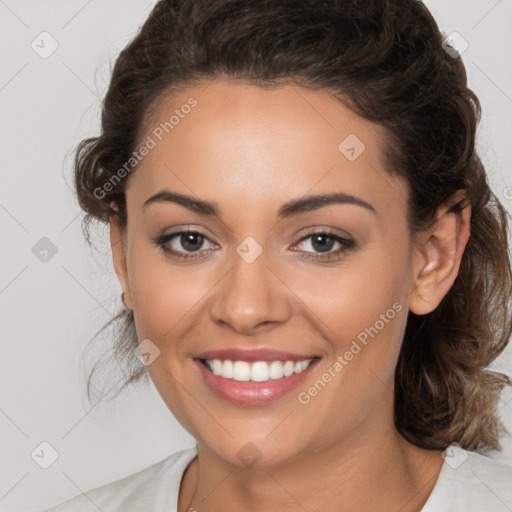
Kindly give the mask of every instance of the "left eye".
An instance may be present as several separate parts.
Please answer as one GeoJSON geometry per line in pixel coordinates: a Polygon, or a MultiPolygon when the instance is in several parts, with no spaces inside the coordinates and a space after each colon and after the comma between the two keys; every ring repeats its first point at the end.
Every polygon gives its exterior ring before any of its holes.
{"type": "Polygon", "coordinates": [[[313,253],[312,256],[309,255],[305,257],[318,257],[321,259],[323,254],[327,257],[335,256],[355,246],[353,241],[328,232],[316,232],[303,237],[296,245],[304,244],[313,250],[305,250],[306,253],[313,253]],[[333,247],[335,244],[339,244],[341,248],[331,253],[333,247]]]}

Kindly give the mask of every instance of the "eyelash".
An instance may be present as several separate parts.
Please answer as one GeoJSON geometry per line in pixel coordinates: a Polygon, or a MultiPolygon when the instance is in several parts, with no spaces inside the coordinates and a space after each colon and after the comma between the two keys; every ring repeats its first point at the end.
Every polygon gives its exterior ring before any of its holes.
{"type": "MultiPolygon", "coordinates": [[[[306,252],[302,257],[306,259],[314,259],[323,262],[338,259],[347,251],[355,248],[355,244],[352,240],[341,237],[331,232],[320,230],[307,234],[296,243],[299,244],[307,240],[315,235],[324,235],[328,238],[332,239],[343,247],[334,252],[322,253],[316,253],[306,252]]],[[[189,254],[184,254],[168,247],[168,243],[175,238],[184,234],[197,234],[208,240],[208,236],[204,233],[198,230],[184,230],[161,236],[153,242],[162,249],[165,254],[178,261],[191,260],[195,260],[203,257],[196,255],[202,251],[195,251],[189,254]]]]}

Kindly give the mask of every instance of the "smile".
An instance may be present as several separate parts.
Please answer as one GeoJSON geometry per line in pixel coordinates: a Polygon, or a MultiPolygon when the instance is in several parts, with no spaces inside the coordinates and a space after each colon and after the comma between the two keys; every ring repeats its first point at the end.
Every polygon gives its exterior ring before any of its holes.
{"type": "Polygon", "coordinates": [[[193,360],[201,375],[207,390],[215,396],[237,405],[250,406],[265,405],[289,394],[303,383],[310,373],[320,362],[321,358],[313,355],[307,356],[271,350],[248,351],[240,350],[217,350],[196,355],[193,360]]]}

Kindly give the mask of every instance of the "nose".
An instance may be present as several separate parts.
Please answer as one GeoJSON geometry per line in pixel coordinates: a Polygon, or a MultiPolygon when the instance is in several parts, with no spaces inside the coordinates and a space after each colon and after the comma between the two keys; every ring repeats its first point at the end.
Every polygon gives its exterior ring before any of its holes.
{"type": "Polygon", "coordinates": [[[283,323],[289,318],[291,313],[290,300],[290,291],[278,276],[276,271],[267,266],[267,259],[264,252],[254,261],[249,263],[237,255],[234,258],[233,266],[221,282],[217,288],[217,292],[210,306],[210,313],[212,318],[216,323],[225,324],[239,333],[250,335],[283,323]]]}

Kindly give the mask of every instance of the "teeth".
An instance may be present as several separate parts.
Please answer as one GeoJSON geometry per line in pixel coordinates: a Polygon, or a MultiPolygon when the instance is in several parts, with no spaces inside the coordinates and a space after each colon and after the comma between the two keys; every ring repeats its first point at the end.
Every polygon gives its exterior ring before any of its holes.
{"type": "Polygon", "coordinates": [[[265,382],[269,380],[274,380],[293,375],[295,373],[299,373],[305,370],[314,359],[309,359],[295,362],[291,361],[273,361],[270,364],[264,361],[253,362],[252,364],[245,361],[235,361],[227,360],[223,361],[215,359],[206,361],[207,366],[214,374],[222,377],[239,381],[265,382]]]}
{"type": "Polygon", "coordinates": [[[250,380],[256,382],[264,382],[269,380],[270,376],[270,370],[269,365],[265,362],[256,362],[252,364],[250,371],[250,380]]]}
{"type": "Polygon", "coordinates": [[[292,361],[286,361],[283,367],[284,376],[287,377],[293,374],[295,365],[292,361]]]}
{"type": "Polygon", "coordinates": [[[234,376],[234,366],[232,362],[230,361],[225,361],[225,362],[221,367],[220,373],[221,375],[226,377],[227,378],[233,378],[234,376]]]}
{"type": "Polygon", "coordinates": [[[210,362],[209,361],[212,372],[216,375],[220,375],[222,372],[222,368],[223,366],[221,361],[216,359],[210,362]]]}
{"type": "Polygon", "coordinates": [[[269,368],[270,376],[271,379],[278,379],[283,377],[284,376],[282,363],[279,361],[274,361],[270,364],[269,368]]]}
{"type": "Polygon", "coordinates": [[[233,365],[233,379],[239,381],[249,381],[251,376],[251,371],[249,363],[242,361],[235,361],[233,365]]]}

